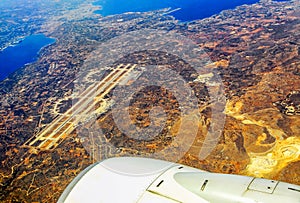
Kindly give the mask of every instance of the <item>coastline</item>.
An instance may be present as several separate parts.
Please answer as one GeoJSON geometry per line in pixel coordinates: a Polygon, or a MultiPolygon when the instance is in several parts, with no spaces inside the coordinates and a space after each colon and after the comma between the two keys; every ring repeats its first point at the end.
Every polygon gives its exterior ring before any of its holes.
{"type": "Polygon", "coordinates": [[[100,15],[104,17],[117,15],[130,12],[148,12],[168,8],[172,11],[168,14],[170,14],[178,20],[182,22],[187,22],[204,19],[216,15],[225,10],[231,10],[237,7],[245,4],[250,5],[256,4],[260,2],[260,0],[249,0],[235,1],[229,2],[222,4],[216,4],[217,2],[197,2],[195,1],[191,3],[181,2],[180,1],[164,2],[153,1],[151,5],[146,2],[141,6],[143,3],[132,0],[130,3],[110,1],[111,2],[99,1],[92,2],[94,6],[99,6],[102,8],[93,12],[100,15]],[[117,10],[115,5],[119,5],[117,10]],[[217,6],[211,6],[215,4],[217,6]]]}
{"type": "MultiPolygon", "coordinates": [[[[15,42],[12,44],[1,50],[0,53],[2,54],[9,49],[17,48],[20,49],[18,46],[21,46],[22,44],[26,39],[31,40],[33,40],[29,38],[34,37],[41,37],[41,35],[44,39],[42,40],[46,40],[50,42],[44,43],[43,44],[43,45],[37,48],[39,49],[34,53],[31,53],[31,55],[28,55],[26,59],[26,57],[22,59],[25,62],[22,64],[14,64],[17,66],[13,67],[4,67],[5,72],[1,73],[0,83],[6,79],[11,75],[12,75],[17,71],[20,69],[24,68],[24,67],[36,62],[39,58],[39,55],[42,50],[47,47],[57,42],[57,39],[50,37],[49,37],[42,33],[37,33],[35,34],[34,34],[24,37],[17,42],[15,42]]],[[[15,51],[9,50],[7,51],[9,52],[13,52],[15,51]]],[[[24,48],[21,47],[21,49],[24,49],[26,48],[26,44],[24,48]]],[[[9,59],[7,60],[11,60],[13,59],[9,59]]]]}

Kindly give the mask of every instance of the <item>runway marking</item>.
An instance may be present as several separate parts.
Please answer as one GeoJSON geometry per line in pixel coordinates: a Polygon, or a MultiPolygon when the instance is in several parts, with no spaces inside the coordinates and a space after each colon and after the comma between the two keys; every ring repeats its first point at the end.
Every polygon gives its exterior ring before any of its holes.
{"type": "Polygon", "coordinates": [[[94,111],[96,111],[95,107],[97,103],[102,101],[105,96],[130,72],[136,67],[136,64],[121,64],[114,69],[104,78],[98,83],[90,86],[84,91],[80,94],[78,102],[69,109],[64,113],[57,117],[49,124],[43,129],[34,136],[25,142],[24,147],[34,147],[40,149],[46,150],[53,149],[59,145],[62,141],[76,129],[76,127],[84,116],[92,115],[94,111]]]}

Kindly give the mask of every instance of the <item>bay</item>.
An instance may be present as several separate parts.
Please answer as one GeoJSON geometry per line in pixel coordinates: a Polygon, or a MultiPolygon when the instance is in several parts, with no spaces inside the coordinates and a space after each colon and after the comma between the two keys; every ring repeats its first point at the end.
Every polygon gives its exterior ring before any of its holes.
{"type": "Polygon", "coordinates": [[[37,60],[38,54],[41,49],[42,48],[55,42],[55,39],[46,37],[45,35],[41,34],[34,34],[36,35],[31,35],[25,38],[20,42],[14,46],[10,46],[0,52],[0,81],[1,81],[7,77],[7,76],[15,71],[20,68],[29,63],[31,63],[37,60]]]}
{"type": "Polygon", "coordinates": [[[248,4],[253,4],[259,2],[259,0],[204,0],[163,0],[165,1],[157,0],[101,0],[93,3],[102,7],[102,9],[95,12],[103,16],[113,15],[117,14],[121,14],[127,12],[142,12],[160,9],[165,8],[170,8],[172,9],[181,8],[181,9],[171,14],[177,19],[181,21],[189,21],[206,18],[218,13],[223,10],[232,9],[239,5],[248,4]]]}

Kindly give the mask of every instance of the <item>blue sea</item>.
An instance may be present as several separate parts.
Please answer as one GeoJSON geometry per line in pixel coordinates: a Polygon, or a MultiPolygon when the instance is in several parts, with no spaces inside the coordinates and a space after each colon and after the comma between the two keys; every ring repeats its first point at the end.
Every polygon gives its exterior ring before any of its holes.
{"type": "Polygon", "coordinates": [[[25,65],[25,64],[33,62],[37,60],[38,53],[42,47],[46,46],[55,42],[55,39],[49,38],[45,36],[42,34],[35,34],[37,35],[32,35],[25,38],[19,43],[13,46],[8,47],[2,51],[0,53],[0,81],[1,81],[7,77],[7,76],[25,65]]]}
{"type": "MultiPolygon", "coordinates": [[[[103,8],[95,12],[105,16],[129,12],[141,12],[155,10],[169,7],[172,9],[181,8],[181,9],[172,13],[175,18],[181,21],[190,21],[198,19],[202,19],[218,13],[226,9],[232,9],[243,4],[252,4],[257,2],[260,0],[100,0],[94,3],[95,5],[99,5],[103,8]]],[[[39,50],[45,46],[53,43],[56,41],[41,34],[33,35],[27,37],[18,44],[7,48],[0,52],[0,81],[6,78],[10,74],[28,63],[34,62],[37,58],[39,50]]]]}
{"type": "Polygon", "coordinates": [[[206,18],[227,9],[232,9],[240,5],[247,4],[251,4],[259,2],[259,0],[100,0],[93,4],[100,5],[102,9],[95,12],[105,17],[109,15],[120,14],[126,12],[142,12],[170,7],[171,9],[181,8],[181,9],[171,14],[177,19],[183,21],[188,21],[206,18]]]}

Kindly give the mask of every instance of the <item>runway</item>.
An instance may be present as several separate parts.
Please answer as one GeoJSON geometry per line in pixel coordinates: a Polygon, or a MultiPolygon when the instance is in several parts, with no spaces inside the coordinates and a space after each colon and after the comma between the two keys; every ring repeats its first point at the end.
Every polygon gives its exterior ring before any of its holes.
{"type": "Polygon", "coordinates": [[[79,100],[69,109],[64,113],[55,118],[52,122],[34,136],[24,143],[24,147],[33,147],[44,150],[54,149],[56,147],[69,135],[74,131],[76,127],[83,118],[94,113],[92,112],[96,111],[96,104],[101,103],[103,99],[113,88],[117,86],[122,79],[126,78],[131,71],[136,67],[136,64],[121,64],[115,68],[102,80],[98,83],[94,84],[90,86],[79,95],[79,100]]]}

